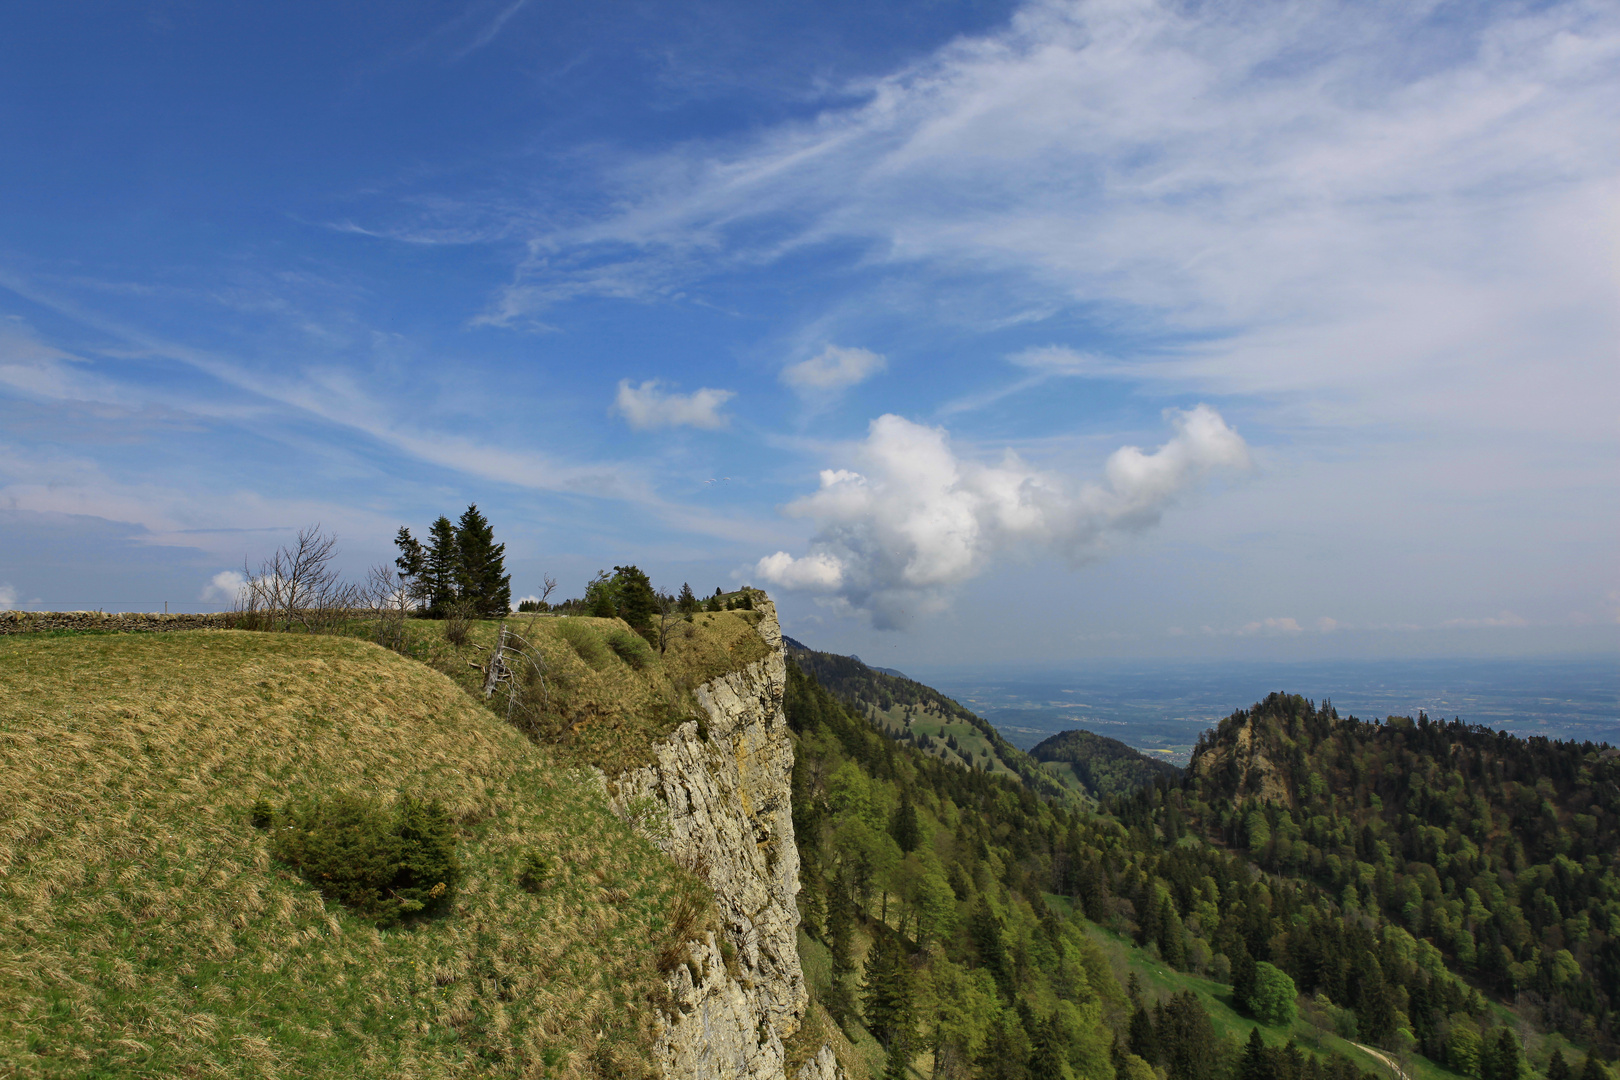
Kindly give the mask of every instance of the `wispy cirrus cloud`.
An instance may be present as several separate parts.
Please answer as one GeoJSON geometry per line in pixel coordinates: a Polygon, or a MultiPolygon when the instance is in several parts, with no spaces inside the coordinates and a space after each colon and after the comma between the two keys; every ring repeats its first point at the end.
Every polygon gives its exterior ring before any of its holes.
{"type": "Polygon", "coordinates": [[[1364,423],[1397,382],[1399,410],[1433,414],[1450,423],[1543,425],[1573,407],[1585,432],[1610,419],[1577,384],[1615,381],[1603,342],[1620,327],[1612,305],[1620,150],[1610,135],[1620,116],[1620,16],[1612,6],[1578,0],[1535,7],[1481,6],[1440,16],[1424,5],[1299,2],[1190,6],[1147,0],[1029,3],[1002,32],[958,41],[894,75],[855,86],[811,121],[781,125],[737,143],[697,143],[623,167],[611,177],[616,210],[589,222],[533,233],[529,258],[495,304],[503,320],[581,290],[623,296],[660,294],[670,283],[766,264],[816,245],[855,247],[862,267],[1009,283],[1009,305],[1102,310],[1111,326],[1157,344],[1107,369],[1215,392],[1321,396],[1323,416],[1364,423]]]}

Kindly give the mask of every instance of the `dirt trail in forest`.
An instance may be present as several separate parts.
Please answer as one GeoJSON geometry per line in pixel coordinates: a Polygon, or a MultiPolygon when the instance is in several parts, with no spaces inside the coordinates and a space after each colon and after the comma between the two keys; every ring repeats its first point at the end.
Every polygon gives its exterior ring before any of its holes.
{"type": "Polygon", "coordinates": [[[1412,1080],[1409,1076],[1405,1073],[1391,1056],[1384,1052],[1364,1044],[1354,1043],[1351,1044],[1367,1053],[1387,1066],[1398,1080],[1412,1080]]]}

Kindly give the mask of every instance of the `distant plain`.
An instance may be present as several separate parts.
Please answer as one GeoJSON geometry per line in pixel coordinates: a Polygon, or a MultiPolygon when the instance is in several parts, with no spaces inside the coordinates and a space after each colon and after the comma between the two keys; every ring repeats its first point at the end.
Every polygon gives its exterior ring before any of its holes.
{"type": "Polygon", "coordinates": [[[906,670],[906,674],[938,689],[992,722],[1012,744],[1027,750],[1056,732],[1083,727],[1184,766],[1200,733],[1273,691],[1300,693],[1316,701],[1329,697],[1340,713],[1370,720],[1428,712],[1429,717],[1498,727],[1522,736],[1539,735],[1620,745],[1620,657],[1590,656],[1553,659],[1515,660],[1493,659],[1172,664],[1112,663],[1043,671],[906,670]]]}

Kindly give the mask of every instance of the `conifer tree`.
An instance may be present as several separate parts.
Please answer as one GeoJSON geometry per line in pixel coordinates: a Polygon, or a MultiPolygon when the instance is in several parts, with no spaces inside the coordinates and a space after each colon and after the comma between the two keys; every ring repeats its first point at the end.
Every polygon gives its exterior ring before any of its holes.
{"type": "Polygon", "coordinates": [[[462,515],[457,528],[457,560],[456,575],[460,598],[469,601],[480,616],[488,618],[500,617],[510,610],[510,576],[504,573],[504,544],[496,544],[488,521],[472,503],[462,515]]]}
{"type": "Polygon", "coordinates": [[[615,566],[613,579],[615,586],[618,616],[639,632],[645,633],[651,630],[653,623],[653,616],[658,609],[658,601],[647,575],[634,565],[624,566],[615,566]]]}
{"type": "Polygon", "coordinates": [[[889,831],[902,853],[908,854],[916,849],[921,839],[921,829],[915,808],[910,799],[909,793],[903,792],[900,805],[893,814],[889,831]]]}
{"type": "Polygon", "coordinates": [[[679,610],[684,614],[690,614],[698,611],[698,601],[688,582],[683,584],[677,602],[679,610]]]}
{"type": "Polygon", "coordinates": [[[1256,965],[1250,953],[1240,940],[1237,945],[1237,954],[1232,963],[1232,997],[1234,1006],[1241,1011],[1251,1011],[1250,1001],[1255,990],[1256,965]]]}
{"type": "Polygon", "coordinates": [[[885,1059],[884,1080],[906,1080],[911,1055],[907,1040],[903,1038],[894,1038],[888,1046],[885,1059]]]}
{"type": "Polygon", "coordinates": [[[905,1033],[911,994],[910,971],[898,937],[880,930],[867,956],[863,1000],[863,1010],[867,1026],[886,1047],[890,1046],[905,1033]]]}
{"type": "Polygon", "coordinates": [[[991,1027],[978,1060],[982,1080],[1029,1080],[1028,1071],[1029,1040],[1014,1009],[1003,1009],[991,1027]]]}
{"type": "Polygon", "coordinates": [[[1130,1052],[1152,1064],[1157,1064],[1159,1057],[1159,1045],[1151,1013],[1139,1003],[1133,1012],[1128,1026],[1128,1043],[1130,1052]]]}
{"type": "Polygon", "coordinates": [[[1012,988],[1012,975],[1002,935],[1002,929],[1000,921],[989,907],[985,898],[981,895],[969,919],[969,928],[972,939],[986,968],[990,970],[1003,994],[1010,997],[1012,988]]]}
{"type": "Polygon", "coordinates": [[[1266,1046],[1256,1026],[1252,1028],[1238,1070],[1237,1080],[1276,1080],[1271,1051],[1266,1046]]]}
{"type": "Polygon", "coordinates": [[[457,572],[459,560],[459,545],[455,525],[445,516],[441,515],[430,528],[425,571],[423,578],[429,611],[435,617],[443,618],[448,606],[458,598],[457,572]]]}
{"type": "Polygon", "coordinates": [[[1560,1049],[1555,1047],[1549,1059],[1546,1071],[1546,1080],[1571,1080],[1571,1072],[1569,1066],[1560,1049]]]}
{"type": "Polygon", "coordinates": [[[827,882],[827,936],[831,957],[831,985],[826,1006],[833,1017],[841,1022],[851,1016],[854,1011],[849,982],[855,968],[852,953],[852,938],[854,926],[854,912],[847,887],[841,878],[834,878],[827,882]]]}
{"type": "Polygon", "coordinates": [[[424,589],[422,579],[428,568],[428,554],[425,548],[413,537],[408,528],[402,526],[397,533],[395,543],[401,554],[395,559],[401,594],[407,604],[412,604],[426,597],[421,595],[424,589]]]}
{"type": "Polygon", "coordinates": [[[1043,1023],[1039,1024],[1033,1038],[1033,1045],[1029,1065],[1029,1080],[1064,1080],[1066,1057],[1063,1034],[1058,1022],[1057,1014],[1055,1013],[1043,1023]]]}

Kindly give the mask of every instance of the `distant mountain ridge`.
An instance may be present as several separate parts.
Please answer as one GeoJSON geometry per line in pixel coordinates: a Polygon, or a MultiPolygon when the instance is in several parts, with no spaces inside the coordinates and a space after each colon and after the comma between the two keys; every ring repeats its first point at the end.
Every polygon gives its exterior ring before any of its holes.
{"type": "Polygon", "coordinates": [[[782,638],[789,658],[836,697],[851,706],[891,737],[913,743],[931,754],[980,768],[1009,773],[1038,795],[1067,800],[1078,798],[1078,793],[1048,772],[1039,762],[1007,741],[992,724],[942,693],[891,669],[874,668],[856,657],[817,651],[790,637],[782,638]]]}
{"type": "Polygon", "coordinates": [[[1067,764],[1088,793],[1099,799],[1130,794],[1142,787],[1160,780],[1171,783],[1179,781],[1183,770],[1168,762],[1154,759],[1121,741],[1083,729],[1074,729],[1049,737],[1029,751],[1037,761],[1067,764]]]}

